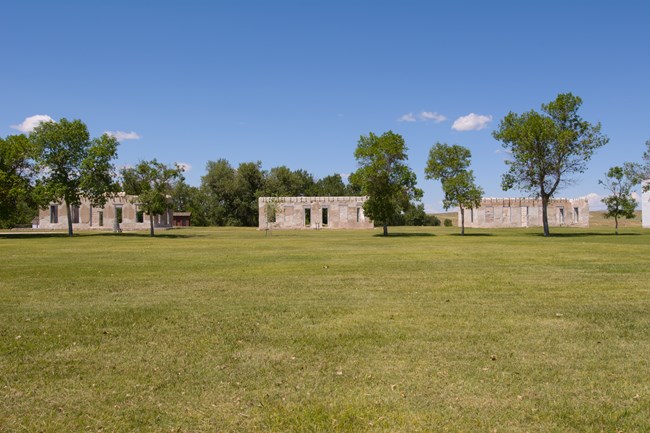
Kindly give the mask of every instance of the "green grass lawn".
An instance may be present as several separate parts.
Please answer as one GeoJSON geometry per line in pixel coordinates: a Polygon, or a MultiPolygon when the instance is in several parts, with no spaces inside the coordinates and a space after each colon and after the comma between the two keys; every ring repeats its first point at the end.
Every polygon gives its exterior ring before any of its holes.
{"type": "Polygon", "coordinates": [[[196,228],[163,232],[151,239],[145,233],[57,235],[0,235],[0,431],[49,432],[255,432],[406,431],[627,432],[650,431],[650,230],[623,228],[617,237],[610,226],[587,229],[552,229],[553,238],[540,237],[541,229],[468,230],[469,236],[459,237],[457,228],[391,228],[388,239],[377,235],[381,231],[274,231],[271,237],[253,229],[196,228]]]}

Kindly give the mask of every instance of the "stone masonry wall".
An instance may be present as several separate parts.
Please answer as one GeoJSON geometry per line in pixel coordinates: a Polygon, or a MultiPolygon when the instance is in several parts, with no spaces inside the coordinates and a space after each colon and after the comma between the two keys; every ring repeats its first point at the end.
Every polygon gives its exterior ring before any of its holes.
{"type": "MultiPolygon", "coordinates": [[[[150,228],[149,215],[144,213],[142,222],[137,221],[138,204],[136,196],[129,196],[122,193],[109,199],[103,207],[92,206],[88,200],[83,198],[78,209],[79,223],[73,222],[73,230],[113,230],[117,209],[122,208],[122,221],[119,225],[122,230],[145,230],[150,228]]],[[[67,229],[68,217],[64,201],[49,204],[46,208],[39,210],[39,229],[67,229]],[[55,207],[56,223],[52,217],[52,207],[55,207]]],[[[154,226],[158,228],[167,228],[172,226],[173,213],[170,209],[166,214],[154,216],[154,226]]]]}
{"type": "Polygon", "coordinates": [[[352,197],[259,197],[259,230],[272,229],[371,229],[375,226],[370,219],[365,217],[362,206],[368,197],[350,196],[352,197]],[[275,208],[275,215],[272,214],[275,208]]]}
{"type": "MultiPolygon", "coordinates": [[[[542,199],[520,198],[484,198],[478,209],[465,209],[465,227],[482,228],[497,228],[534,227],[543,225],[542,212],[542,199]]],[[[547,208],[549,226],[564,226],[589,227],[589,206],[587,198],[579,198],[575,199],[552,199],[547,208]]],[[[459,225],[461,216],[458,211],[459,225]]]]}

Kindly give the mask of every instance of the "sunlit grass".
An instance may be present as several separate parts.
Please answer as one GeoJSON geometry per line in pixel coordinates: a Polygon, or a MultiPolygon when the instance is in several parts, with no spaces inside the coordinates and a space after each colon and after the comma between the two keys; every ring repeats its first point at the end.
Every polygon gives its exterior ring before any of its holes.
{"type": "Polygon", "coordinates": [[[650,268],[650,231],[626,227],[617,238],[609,227],[585,229],[554,229],[552,238],[542,238],[539,229],[468,230],[468,237],[457,236],[457,228],[391,228],[388,239],[369,231],[275,231],[270,235],[251,229],[194,229],[163,232],[153,239],[141,234],[0,237],[0,431],[495,431],[645,431],[650,403],[650,268]]]}

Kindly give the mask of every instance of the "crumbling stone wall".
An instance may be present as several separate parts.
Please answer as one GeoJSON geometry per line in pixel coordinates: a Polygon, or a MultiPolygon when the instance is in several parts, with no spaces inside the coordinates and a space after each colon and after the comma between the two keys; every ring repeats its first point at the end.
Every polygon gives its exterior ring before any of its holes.
{"type": "MultiPolygon", "coordinates": [[[[527,198],[484,198],[477,209],[465,209],[465,227],[484,228],[536,227],[543,225],[542,214],[542,200],[527,198]]],[[[563,199],[551,199],[547,209],[549,226],[564,226],[589,227],[589,206],[587,198],[563,199]]],[[[458,214],[459,222],[461,217],[459,210],[458,214]]]]}
{"type": "MultiPolygon", "coordinates": [[[[150,228],[149,214],[142,214],[142,222],[138,222],[138,210],[137,197],[120,193],[115,196],[111,197],[103,207],[92,206],[86,198],[82,198],[78,211],[72,210],[78,213],[78,222],[73,221],[73,230],[112,230],[115,226],[115,219],[119,208],[121,208],[122,216],[122,221],[119,225],[121,230],[145,230],[150,228]]],[[[65,202],[52,202],[45,208],[39,210],[39,229],[67,229],[68,217],[65,202]],[[56,213],[56,218],[53,218],[52,212],[56,213]]],[[[159,228],[168,228],[172,226],[174,212],[170,210],[164,214],[154,216],[154,227],[159,228]]]]}
{"type": "MultiPolygon", "coordinates": [[[[641,196],[641,225],[643,228],[650,229],[650,191],[645,191],[641,196]]],[[[650,179],[643,181],[643,186],[650,185],[650,179]]]]}
{"type": "Polygon", "coordinates": [[[374,228],[373,222],[363,214],[363,204],[368,197],[356,196],[348,197],[260,197],[258,202],[259,206],[259,230],[272,229],[369,229],[374,228]]]}

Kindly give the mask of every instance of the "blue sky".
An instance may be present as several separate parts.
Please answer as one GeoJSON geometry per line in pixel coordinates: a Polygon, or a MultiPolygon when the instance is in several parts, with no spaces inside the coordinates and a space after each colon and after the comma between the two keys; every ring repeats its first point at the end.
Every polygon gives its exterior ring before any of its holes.
{"type": "Polygon", "coordinates": [[[265,169],[280,165],[306,169],[318,178],[335,173],[347,174],[357,169],[353,154],[359,136],[391,130],[403,135],[409,148],[409,165],[416,171],[427,209],[441,210],[442,195],[439,183],[425,180],[423,171],[430,147],[437,141],[470,147],[477,181],[490,197],[519,196],[519,191],[502,192],[499,181],[506,168],[501,147],[490,134],[507,113],[537,109],[563,92],[571,92],[583,98],[582,116],[587,120],[600,123],[611,142],[591,160],[588,172],[576,177],[577,182],[559,193],[567,197],[606,194],[597,183],[610,166],[641,158],[650,130],[650,1],[394,1],[109,1],[4,1],[0,5],[0,44],[3,60],[0,70],[0,137],[28,128],[25,120],[35,115],[84,120],[94,137],[106,131],[123,132],[117,165],[136,164],[141,158],[188,164],[187,182],[198,186],[207,161],[226,157],[234,166],[241,162],[261,160],[265,169]]]}

